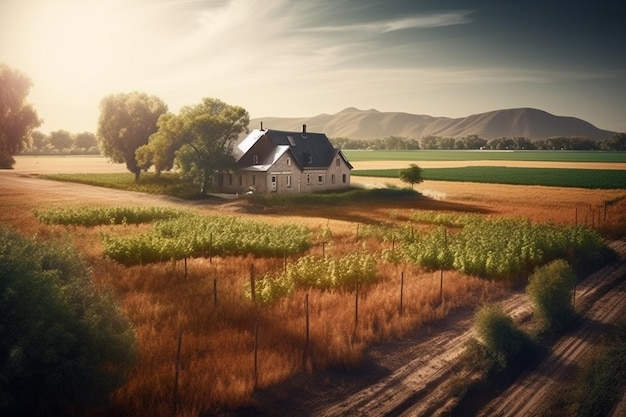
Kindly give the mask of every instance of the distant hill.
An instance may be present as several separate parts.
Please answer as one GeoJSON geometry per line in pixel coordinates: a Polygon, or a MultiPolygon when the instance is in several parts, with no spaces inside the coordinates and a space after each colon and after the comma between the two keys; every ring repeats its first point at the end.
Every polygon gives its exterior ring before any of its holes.
{"type": "Polygon", "coordinates": [[[556,116],[538,109],[528,108],[503,109],[459,118],[437,117],[398,112],[381,112],[375,109],[361,110],[354,108],[347,108],[333,115],[323,114],[311,117],[288,118],[268,117],[251,119],[250,129],[259,128],[262,121],[264,128],[291,131],[299,131],[305,123],[308,131],[325,133],[330,138],[341,137],[355,139],[371,139],[395,136],[417,139],[428,136],[459,138],[474,134],[486,140],[503,137],[524,137],[531,140],[538,140],[553,137],[582,137],[594,140],[603,140],[612,137],[615,132],[600,129],[585,121],[574,117],[556,116]]]}

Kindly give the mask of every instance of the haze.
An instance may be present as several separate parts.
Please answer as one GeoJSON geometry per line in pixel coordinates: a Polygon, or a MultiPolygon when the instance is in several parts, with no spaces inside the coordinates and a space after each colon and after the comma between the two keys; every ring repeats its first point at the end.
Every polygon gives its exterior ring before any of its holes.
{"type": "Polygon", "coordinates": [[[10,0],[0,3],[0,60],[30,76],[34,84],[29,98],[44,121],[42,132],[63,129],[73,132],[96,131],[99,102],[106,94],[138,90],[161,97],[174,112],[184,105],[195,104],[203,97],[212,97],[247,108],[252,118],[313,116],[322,113],[335,113],[347,107],[458,117],[499,109],[533,106],[557,115],[578,117],[603,129],[626,132],[626,34],[617,2],[566,2],[567,8],[538,1],[510,2],[443,0],[408,1],[388,0],[271,0],[138,0],[131,2],[120,0],[10,0]]]}

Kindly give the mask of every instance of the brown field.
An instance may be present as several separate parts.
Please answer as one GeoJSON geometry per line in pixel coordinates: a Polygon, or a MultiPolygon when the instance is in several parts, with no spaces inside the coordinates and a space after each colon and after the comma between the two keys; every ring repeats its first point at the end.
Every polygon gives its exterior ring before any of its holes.
{"type": "MultiPolygon", "coordinates": [[[[55,205],[175,205],[182,204],[158,197],[38,179],[37,174],[55,172],[124,172],[123,165],[108,164],[103,158],[85,157],[47,158],[17,157],[16,170],[0,172],[0,223],[11,226],[25,235],[70,239],[91,264],[96,283],[112,290],[136,329],[140,356],[138,365],[125,386],[115,393],[112,407],[102,411],[102,415],[139,416],[170,416],[175,406],[180,416],[195,416],[202,412],[213,413],[251,403],[255,389],[268,387],[295,375],[316,372],[333,367],[351,367],[366,355],[368,347],[382,341],[395,340],[431,325],[461,307],[474,307],[486,301],[500,297],[510,291],[505,286],[453,272],[447,272],[443,306],[439,304],[439,273],[420,269],[414,266],[379,263],[380,283],[365,290],[359,299],[358,323],[355,325],[355,298],[354,293],[309,291],[310,319],[310,344],[306,350],[304,302],[306,293],[302,292],[273,306],[260,307],[244,297],[244,289],[249,282],[251,264],[257,275],[283,267],[283,259],[255,259],[251,257],[192,259],[187,262],[187,278],[181,262],[127,268],[102,258],[100,235],[111,226],[97,228],[46,226],[37,222],[32,210],[55,205]],[[178,334],[182,337],[178,404],[172,403],[178,334]],[[399,314],[399,285],[402,271],[405,278],[403,315],[399,314]],[[255,325],[258,329],[258,361],[256,375],[254,365],[255,325]]],[[[374,252],[386,245],[377,241],[356,239],[357,224],[365,222],[403,222],[414,210],[438,210],[450,212],[477,212],[492,216],[524,216],[538,222],[585,223],[612,237],[626,237],[626,190],[591,190],[426,181],[417,187],[426,197],[415,201],[308,209],[286,212],[260,210],[238,200],[221,203],[181,203],[190,209],[203,213],[223,213],[250,217],[261,220],[304,223],[312,230],[317,242],[310,254],[322,256],[322,231],[328,227],[333,236],[324,246],[325,256],[335,256],[365,248],[374,252]]],[[[116,233],[137,233],[147,226],[114,226],[116,233]]],[[[354,182],[374,187],[381,179],[358,177],[354,182]]]]}

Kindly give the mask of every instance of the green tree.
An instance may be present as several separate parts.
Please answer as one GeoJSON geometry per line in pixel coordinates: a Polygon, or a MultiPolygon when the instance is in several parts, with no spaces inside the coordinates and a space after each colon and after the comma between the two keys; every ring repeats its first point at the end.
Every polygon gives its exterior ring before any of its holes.
{"type": "Polygon", "coordinates": [[[603,150],[618,151],[626,151],[626,133],[619,133],[606,140],[601,143],[601,147],[603,150]]]}
{"type": "Polygon", "coordinates": [[[567,326],[575,314],[572,297],[576,282],[576,277],[571,267],[565,260],[560,259],[554,261],[539,268],[531,275],[526,291],[533,303],[535,314],[546,329],[557,330],[561,330],[567,326]]]}
{"type": "Polygon", "coordinates": [[[0,62],[0,169],[11,169],[15,162],[13,156],[28,147],[30,143],[30,134],[33,129],[39,126],[41,122],[33,106],[25,102],[32,85],[31,80],[24,74],[0,62]]]}
{"type": "Polygon", "coordinates": [[[137,150],[141,160],[146,163],[153,162],[158,170],[170,167],[174,164],[174,160],[185,177],[200,185],[201,192],[206,193],[213,174],[229,169],[234,166],[234,159],[232,155],[233,146],[241,133],[248,131],[249,119],[249,114],[244,108],[227,104],[217,99],[205,98],[198,105],[182,107],[178,115],[168,114],[163,116],[159,123],[159,131],[151,137],[149,147],[137,150]]]}
{"type": "Polygon", "coordinates": [[[62,416],[78,409],[104,405],[112,392],[124,383],[128,372],[136,362],[136,350],[134,333],[130,324],[110,297],[97,289],[84,262],[69,244],[24,239],[12,232],[0,227],[0,415],[45,416],[49,415],[62,416]]]}
{"type": "Polygon", "coordinates": [[[400,180],[406,183],[410,184],[412,189],[414,188],[414,184],[418,184],[423,181],[422,174],[422,169],[418,165],[414,164],[410,164],[408,169],[400,170],[399,175],[400,180]]]}
{"type": "Polygon", "coordinates": [[[50,145],[54,148],[60,151],[71,148],[73,144],[72,135],[67,131],[63,130],[59,130],[50,133],[49,140],[50,145]]]}
{"type": "Polygon", "coordinates": [[[75,135],[73,140],[74,142],[74,148],[79,149],[84,149],[86,150],[98,146],[97,138],[94,133],[88,132],[83,132],[75,135]]]}
{"type": "Polygon", "coordinates": [[[40,131],[36,131],[32,132],[31,137],[32,141],[31,144],[31,148],[34,149],[39,150],[43,150],[49,142],[49,137],[40,131]]]}
{"type": "Polygon", "coordinates": [[[135,175],[135,181],[139,181],[141,170],[149,168],[149,166],[141,166],[136,159],[135,153],[137,148],[148,143],[149,137],[157,131],[157,121],[160,116],[167,112],[167,106],[160,98],[139,92],[111,94],[101,101],[97,135],[101,151],[115,163],[125,163],[128,170],[135,175]]]}

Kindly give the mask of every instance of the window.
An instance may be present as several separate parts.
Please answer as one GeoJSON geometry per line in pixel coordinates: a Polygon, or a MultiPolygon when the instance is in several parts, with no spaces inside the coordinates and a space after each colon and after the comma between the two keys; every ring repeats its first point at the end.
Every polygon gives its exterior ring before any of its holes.
{"type": "Polygon", "coordinates": [[[347,175],[345,174],[342,175],[342,180],[344,184],[347,183],[347,175]]]}
{"type": "Polygon", "coordinates": [[[331,183],[334,184],[335,184],[336,180],[336,178],[335,174],[332,174],[331,177],[331,183]]]}
{"type": "Polygon", "coordinates": [[[289,158],[286,159],[286,164],[287,166],[291,166],[291,159],[289,158]]]}
{"type": "Polygon", "coordinates": [[[306,177],[306,182],[307,184],[311,184],[311,178],[310,174],[307,174],[306,177]]]}
{"type": "Polygon", "coordinates": [[[286,178],[286,187],[290,188],[291,186],[291,175],[287,175],[286,178]]]}
{"type": "Polygon", "coordinates": [[[259,160],[258,155],[254,155],[253,158],[253,165],[257,165],[259,162],[259,160]]]}
{"type": "Polygon", "coordinates": [[[318,175],[318,184],[323,184],[324,180],[323,182],[323,175],[318,175]]]}
{"type": "Polygon", "coordinates": [[[336,159],[336,167],[340,167],[340,159],[338,156],[336,159]]]}

